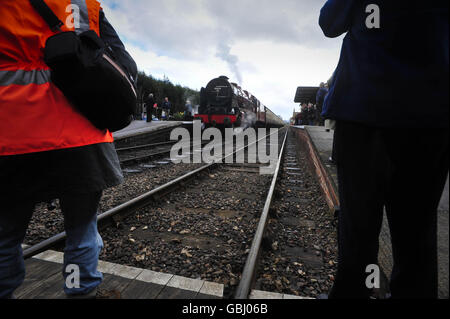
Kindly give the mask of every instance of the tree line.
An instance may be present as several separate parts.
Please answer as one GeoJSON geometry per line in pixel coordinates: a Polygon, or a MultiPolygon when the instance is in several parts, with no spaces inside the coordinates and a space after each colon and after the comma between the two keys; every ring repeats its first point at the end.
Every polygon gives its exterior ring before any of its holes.
{"type": "Polygon", "coordinates": [[[136,115],[138,116],[142,114],[144,101],[150,93],[153,93],[155,101],[159,105],[161,105],[165,97],[168,97],[172,105],[172,112],[174,113],[184,112],[187,100],[189,100],[193,106],[200,104],[200,95],[198,91],[189,88],[178,84],[176,85],[172,84],[166,76],[162,79],[157,79],[150,75],[145,74],[145,72],[139,72],[138,75],[137,86],[138,92],[138,103],[136,111],[136,115]]]}

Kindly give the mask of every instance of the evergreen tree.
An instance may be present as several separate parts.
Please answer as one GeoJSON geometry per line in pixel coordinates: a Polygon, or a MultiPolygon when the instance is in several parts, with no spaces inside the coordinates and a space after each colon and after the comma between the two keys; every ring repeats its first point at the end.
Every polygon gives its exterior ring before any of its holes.
{"type": "Polygon", "coordinates": [[[189,99],[193,106],[200,104],[200,96],[199,92],[178,84],[176,85],[172,84],[166,75],[163,80],[156,79],[150,75],[146,75],[145,72],[139,72],[137,84],[138,90],[138,105],[136,109],[136,115],[139,116],[142,112],[144,100],[150,93],[154,94],[155,101],[160,105],[164,100],[165,97],[168,97],[172,105],[172,112],[174,113],[184,112],[185,110],[186,101],[189,99]]]}

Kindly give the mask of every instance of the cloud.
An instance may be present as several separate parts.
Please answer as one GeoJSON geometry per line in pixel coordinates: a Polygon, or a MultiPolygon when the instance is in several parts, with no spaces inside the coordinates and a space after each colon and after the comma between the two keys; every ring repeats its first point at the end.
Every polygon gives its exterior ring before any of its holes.
{"type": "Polygon", "coordinates": [[[288,119],[296,106],[293,101],[297,85],[317,85],[330,77],[337,64],[341,39],[325,39],[318,25],[320,9],[325,1],[309,0],[174,0],[155,1],[141,0],[106,0],[101,2],[108,19],[116,29],[141,70],[161,78],[165,75],[173,82],[199,89],[217,76],[226,75],[233,81],[241,83],[245,80],[243,87],[257,97],[276,113],[288,119]]]}

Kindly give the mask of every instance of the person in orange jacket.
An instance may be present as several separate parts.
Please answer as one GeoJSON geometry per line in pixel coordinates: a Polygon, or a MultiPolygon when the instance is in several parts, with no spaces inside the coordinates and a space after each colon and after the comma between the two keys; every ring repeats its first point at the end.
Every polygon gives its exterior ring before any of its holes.
{"type": "MultiPolygon", "coordinates": [[[[0,298],[13,298],[13,292],[23,283],[25,271],[21,245],[36,204],[58,198],[64,215],[67,237],[63,272],[65,280],[76,267],[79,271],[79,285],[65,285],[64,290],[68,296],[94,294],[103,279],[102,274],[97,270],[98,260],[103,244],[97,229],[97,213],[103,190],[123,182],[123,176],[110,131],[97,129],[71,105],[60,90],[51,81],[51,71],[44,61],[43,53],[47,39],[55,34],[37,12],[28,0],[0,1],[2,16],[0,22],[0,298]]],[[[45,2],[61,21],[66,21],[61,30],[79,33],[93,29],[115,52],[120,63],[135,80],[137,73],[136,65],[105,16],[97,0],[46,0],[45,2]],[[70,17],[71,8],[76,5],[80,9],[79,21],[70,17]]]]}

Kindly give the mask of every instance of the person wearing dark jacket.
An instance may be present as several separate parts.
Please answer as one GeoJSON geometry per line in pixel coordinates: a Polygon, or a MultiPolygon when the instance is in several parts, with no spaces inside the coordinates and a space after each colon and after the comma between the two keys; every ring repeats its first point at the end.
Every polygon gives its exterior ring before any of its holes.
{"type": "Polygon", "coordinates": [[[171,102],[170,102],[168,97],[166,97],[161,107],[165,114],[165,119],[169,121],[171,108],[172,107],[171,102]]]}
{"type": "Polygon", "coordinates": [[[306,103],[303,103],[301,107],[301,115],[300,117],[301,121],[300,125],[307,126],[305,125],[309,125],[309,116],[308,105],[307,107],[306,103]]]}
{"type": "MultiPolygon", "coordinates": [[[[123,176],[111,133],[107,130],[99,130],[73,108],[63,94],[52,81],[49,68],[44,61],[44,45],[48,37],[54,34],[27,0],[0,1],[0,12],[9,18],[0,20],[0,141],[0,298],[13,298],[13,292],[24,282],[25,270],[21,246],[36,204],[58,198],[64,218],[64,224],[67,236],[64,257],[63,275],[66,280],[77,267],[79,272],[79,285],[71,285],[65,280],[64,292],[69,296],[93,296],[104,278],[97,269],[99,256],[103,246],[97,227],[97,214],[103,190],[123,183],[123,176]]],[[[118,61],[125,69],[133,81],[137,77],[137,67],[113,28],[106,18],[97,1],[85,0],[85,7],[80,7],[80,23],[75,30],[79,34],[92,28],[114,52],[118,61]]],[[[66,2],[57,0],[44,1],[62,21],[66,21],[66,2]]],[[[73,31],[74,26],[62,25],[62,31],[73,31]]]]}
{"type": "Polygon", "coordinates": [[[151,92],[145,101],[146,106],[147,120],[148,123],[152,122],[153,111],[155,102],[154,96],[151,92]]]}
{"type": "Polygon", "coordinates": [[[378,264],[379,236],[385,209],[388,217],[391,233],[394,258],[394,266],[390,283],[392,298],[437,298],[437,210],[448,174],[449,144],[449,50],[448,1],[373,0],[369,1],[345,0],[328,0],[321,11],[319,23],[326,37],[337,37],[345,33],[340,59],[329,93],[324,104],[324,117],[337,120],[336,134],[338,138],[336,159],[338,168],[340,201],[339,228],[339,266],[334,286],[328,298],[368,298],[373,287],[368,280],[370,273],[365,272],[378,264]],[[425,109],[419,101],[428,101],[425,109]]]}
{"type": "Polygon", "coordinates": [[[324,120],[322,117],[323,106],[325,99],[326,95],[328,94],[328,90],[325,86],[325,83],[321,83],[318,91],[316,97],[316,117],[319,126],[323,126],[324,124],[324,120]]]}

